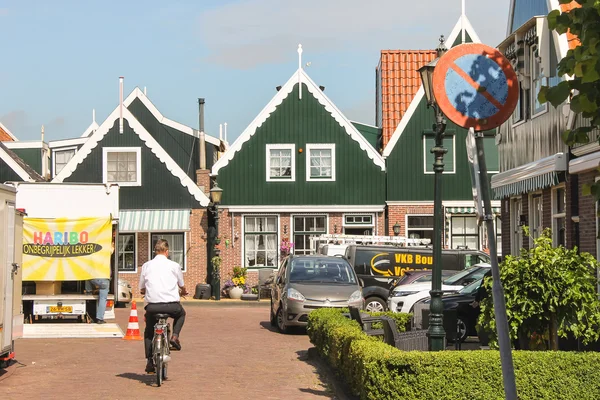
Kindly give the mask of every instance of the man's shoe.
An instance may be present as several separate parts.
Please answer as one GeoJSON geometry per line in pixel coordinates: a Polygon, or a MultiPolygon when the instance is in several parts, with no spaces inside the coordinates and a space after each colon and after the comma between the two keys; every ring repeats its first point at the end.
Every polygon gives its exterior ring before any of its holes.
{"type": "Polygon", "coordinates": [[[149,374],[155,373],[155,367],[154,363],[152,359],[148,359],[147,364],[145,368],[145,372],[149,374]]]}
{"type": "Polygon", "coordinates": [[[98,324],[105,324],[106,322],[102,319],[97,319],[96,322],[98,324]]]}
{"type": "Polygon", "coordinates": [[[178,338],[179,337],[172,337],[170,341],[170,344],[173,349],[179,351],[181,350],[181,344],[178,338]]]}

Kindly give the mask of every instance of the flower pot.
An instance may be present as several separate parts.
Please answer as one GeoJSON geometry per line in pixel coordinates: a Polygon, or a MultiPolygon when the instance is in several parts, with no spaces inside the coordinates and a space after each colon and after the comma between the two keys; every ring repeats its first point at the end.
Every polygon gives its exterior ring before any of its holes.
{"type": "Polygon", "coordinates": [[[243,289],[239,287],[232,287],[229,292],[229,297],[232,299],[240,299],[243,293],[243,289]]]}

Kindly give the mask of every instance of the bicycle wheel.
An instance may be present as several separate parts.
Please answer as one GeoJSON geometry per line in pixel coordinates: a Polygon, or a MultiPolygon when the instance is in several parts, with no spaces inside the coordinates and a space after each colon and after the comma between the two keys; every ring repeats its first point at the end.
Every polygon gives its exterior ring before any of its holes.
{"type": "Polygon", "coordinates": [[[155,345],[154,354],[155,362],[156,380],[157,386],[161,386],[163,378],[163,364],[162,351],[163,353],[162,344],[162,337],[157,337],[154,343],[155,345]]]}

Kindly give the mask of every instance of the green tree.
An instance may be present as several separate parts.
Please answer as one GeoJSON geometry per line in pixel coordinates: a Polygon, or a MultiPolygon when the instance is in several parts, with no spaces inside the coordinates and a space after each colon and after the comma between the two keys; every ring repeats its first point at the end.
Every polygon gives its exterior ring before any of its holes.
{"type": "MultiPolygon", "coordinates": [[[[596,291],[597,283],[596,272],[598,263],[590,253],[578,253],[577,249],[567,249],[562,246],[552,247],[551,231],[547,228],[539,238],[535,239],[533,249],[521,249],[520,257],[507,256],[500,267],[500,274],[505,293],[506,305],[511,339],[520,340],[522,347],[527,348],[528,341],[533,335],[548,340],[550,349],[558,351],[558,336],[566,337],[569,332],[585,344],[598,340],[600,333],[600,302],[596,291]]],[[[489,332],[494,343],[496,330],[492,298],[489,296],[481,302],[480,326],[489,332]]],[[[491,278],[484,283],[488,288],[488,293],[491,293],[491,278]]],[[[529,234],[528,228],[524,233],[529,234]]]]}
{"type": "MultiPolygon", "coordinates": [[[[600,0],[574,0],[580,6],[565,12],[554,10],[548,14],[549,27],[560,34],[572,33],[578,40],[578,45],[573,49],[568,50],[566,56],[558,63],[558,76],[566,75],[570,78],[562,81],[554,87],[543,87],[538,96],[538,100],[543,103],[549,102],[555,107],[563,103],[570,97],[570,109],[575,113],[589,120],[589,125],[570,130],[566,130],[563,134],[563,141],[569,145],[589,142],[589,133],[600,127],[600,0]]],[[[593,194],[597,200],[600,199],[600,181],[585,188],[587,194],[593,194]]],[[[569,4],[572,0],[558,0],[562,4],[569,4]]]]}

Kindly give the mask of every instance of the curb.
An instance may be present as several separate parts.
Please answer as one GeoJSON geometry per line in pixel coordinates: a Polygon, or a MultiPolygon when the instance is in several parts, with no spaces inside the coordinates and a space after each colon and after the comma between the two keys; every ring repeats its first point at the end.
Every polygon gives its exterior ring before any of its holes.
{"type": "MultiPolygon", "coordinates": [[[[223,299],[219,301],[213,300],[181,299],[181,304],[185,306],[200,307],[234,307],[238,308],[259,307],[270,307],[270,298],[266,298],[259,301],[255,300],[241,300],[223,299]]],[[[142,299],[133,299],[138,304],[144,304],[142,299]]]]}

